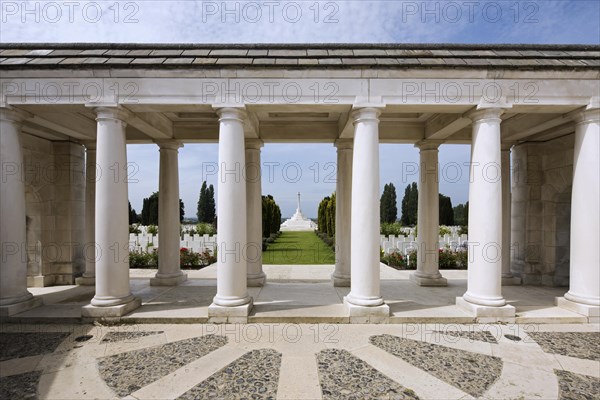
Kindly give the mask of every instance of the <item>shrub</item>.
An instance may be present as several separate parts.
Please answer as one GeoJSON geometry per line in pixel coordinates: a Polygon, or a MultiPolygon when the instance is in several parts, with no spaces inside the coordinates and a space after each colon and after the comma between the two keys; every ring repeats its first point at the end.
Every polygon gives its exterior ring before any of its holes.
{"type": "Polygon", "coordinates": [[[189,267],[199,265],[200,262],[198,254],[196,253],[191,252],[189,249],[185,248],[181,248],[180,251],[180,266],[183,267],[189,267]]]}
{"type": "Polygon", "coordinates": [[[440,249],[438,253],[439,255],[439,269],[456,269],[456,258],[455,253],[451,251],[448,249],[440,249]]]}
{"type": "Polygon", "coordinates": [[[461,226],[458,231],[458,235],[464,235],[462,234],[468,235],[468,226],[461,226]]]}
{"type": "Polygon", "coordinates": [[[133,225],[129,225],[129,233],[132,234],[140,234],[141,232],[141,231],[138,224],[131,224],[133,225]]]}
{"type": "Polygon", "coordinates": [[[451,234],[451,229],[446,226],[441,225],[440,227],[439,225],[439,234],[440,236],[449,235],[451,234]]]}
{"type": "Polygon", "coordinates": [[[416,260],[415,258],[416,254],[409,253],[409,257],[408,257],[400,252],[393,252],[386,255],[382,255],[381,261],[389,266],[399,270],[403,270],[416,269],[416,260]]]}
{"type": "Polygon", "coordinates": [[[216,262],[217,261],[216,252],[213,254],[210,253],[210,251],[206,250],[201,253],[198,254],[198,256],[199,262],[201,266],[207,266],[216,262]]]}
{"type": "Polygon", "coordinates": [[[380,233],[383,235],[387,236],[392,235],[396,236],[405,235],[402,231],[402,226],[400,223],[396,222],[394,223],[382,223],[380,229],[380,233]]]}
{"type": "Polygon", "coordinates": [[[275,239],[271,238],[273,237],[269,237],[265,239],[266,243],[274,243],[275,239]]]}
{"type": "Polygon", "coordinates": [[[158,226],[154,225],[149,225],[147,229],[147,233],[150,234],[154,235],[158,234],[158,226]]]}
{"type": "Polygon", "coordinates": [[[215,227],[211,224],[207,223],[198,223],[196,226],[196,233],[199,235],[204,235],[206,234],[211,235],[215,235],[216,231],[215,227]]]}
{"type": "Polygon", "coordinates": [[[147,252],[133,251],[129,253],[129,262],[130,268],[156,268],[158,265],[158,252],[155,250],[151,252],[147,252]]]}
{"type": "Polygon", "coordinates": [[[456,268],[459,269],[467,269],[468,267],[468,251],[458,251],[455,253],[456,259],[456,268]]]}

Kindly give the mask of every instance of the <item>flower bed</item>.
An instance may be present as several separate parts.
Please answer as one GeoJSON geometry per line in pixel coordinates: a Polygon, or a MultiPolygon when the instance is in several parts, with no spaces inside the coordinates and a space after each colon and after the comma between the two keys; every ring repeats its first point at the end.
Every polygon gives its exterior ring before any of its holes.
{"type": "MultiPolygon", "coordinates": [[[[216,255],[207,250],[201,253],[196,253],[186,248],[180,248],[180,267],[183,269],[200,269],[216,262],[216,255]]],[[[159,259],[158,249],[147,252],[141,251],[131,251],[129,254],[129,262],[130,268],[153,269],[158,267],[158,257],[159,259]]]]}

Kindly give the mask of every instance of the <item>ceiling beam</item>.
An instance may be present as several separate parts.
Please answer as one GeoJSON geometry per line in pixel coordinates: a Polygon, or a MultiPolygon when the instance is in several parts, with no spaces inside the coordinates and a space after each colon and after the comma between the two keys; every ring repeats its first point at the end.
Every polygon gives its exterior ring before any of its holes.
{"type": "Polygon", "coordinates": [[[462,129],[471,125],[472,121],[463,115],[449,114],[438,114],[426,121],[425,130],[425,139],[430,140],[441,140],[446,139],[462,129]]]}
{"type": "Polygon", "coordinates": [[[502,124],[502,141],[514,141],[524,139],[530,136],[535,135],[562,125],[570,123],[574,124],[571,118],[565,115],[549,119],[547,115],[541,114],[523,114],[509,120],[502,124]]]}
{"type": "Polygon", "coordinates": [[[58,113],[53,115],[49,114],[43,117],[39,115],[33,115],[33,117],[27,119],[28,122],[50,130],[76,139],[85,140],[95,139],[96,135],[96,123],[76,113],[58,113]],[[53,120],[53,119],[57,119],[66,124],[64,125],[53,120]],[[69,125],[70,127],[64,126],[69,125]]]}
{"type": "Polygon", "coordinates": [[[151,112],[147,113],[143,112],[144,113],[132,113],[132,117],[126,122],[130,125],[153,139],[168,139],[173,138],[173,124],[171,120],[161,113],[151,112]]]}

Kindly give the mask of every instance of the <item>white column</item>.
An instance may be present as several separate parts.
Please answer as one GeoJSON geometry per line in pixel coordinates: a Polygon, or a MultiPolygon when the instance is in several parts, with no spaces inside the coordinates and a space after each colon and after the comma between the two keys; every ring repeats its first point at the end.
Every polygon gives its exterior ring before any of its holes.
{"type": "Polygon", "coordinates": [[[24,166],[20,135],[23,114],[11,108],[0,108],[0,162],[2,173],[0,181],[0,310],[0,316],[9,316],[40,305],[41,301],[33,296],[27,289],[27,254],[26,231],[26,209],[24,179],[24,166]]]}
{"type": "Polygon", "coordinates": [[[96,184],[95,240],[97,245],[96,272],[96,293],[89,306],[83,306],[82,313],[83,317],[116,317],[121,316],[140,306],[142,301],[131,294],[129,278],[128,242],[129,238],[128,223],[128,194],[125,122],[128,114],[125,110],[115,107],[95,108],[97,119],[97,154],[98,176],[96,184]]]}
{"type": "Polygon", "coordinates": [[[245,153],[243,121],[246,115],[242,108],[217,108],[220,123],[219,138],[219,178],[217,190],[218,199],[217,212],[218,257],[217,264],[217,293],[209,310],[209,319],[213,322],[244,322],[252,306],[252,300],[247,291],[247,265],[245,255],[247,240],[246,184],[242,171],[245,164],[245,153]]]}
{"type": "Polygon", "coordinates": [[[82,276],[76,279],[76,284],[81,285],[91,286],[95,285],[95,261],[96,257],[95,234],[95,197],[96,175],[96,142],[85,142],[86,154],[86,177],[85,200],[85,244],[84,249],[85,267],[85,271],[82,276]]]}
{"type": "Polygon", "coordinates": [[[336,225],[335,244],[336,250],[335,254],[336,260],[335,265],[335,269],[332,275],[332,280],[335,287],[347,287],[351,286],[351,223],[352,173],[352,161],[353,153],[352,140],[348,139],[341,139],[334,142],[337,149],[337,170],[336,193],[336,225]]]}
{"type": "Polygon", "coordinates": [[[590,109],[576,115],[576,122],[571,209],[570,279],[569,291],[565,294],[564,299],[560,299],[558,305],[590,317],[590,322],[600,322],[600,197],[599,193],[600,181],[600,109],[590,109]]]}
{"type": "Polygon", "coordinates": [[[502,178],[500,140],[500,127],[503,110],[498,108],[490,108],[476,111],[470,114],[473,124],[469,197],[469,237],[468,284],[467,291],[462,298],[457,298],[457,304],[479,317],[514,318],[514,307],[507,305],[501,293],[502,255],[502,178]]]}
{"type": "Polygon", "coordinates": [[[158,223],[159,229],[159,244],[158,248],[159,256],[158,272],[155,277],[150,280],[150,286],[174,286],[188,279],[187,275],[180,270],[180,228],[179,195],[178,149],[183,146],[180,142],[173,140],[161,140],[156,142],[160,149],[159,184],[159,219],[158,223]]]}
{"type": "Polygon", "coordinates": [[[355,130],[354,134],[352,183],[351,218],[351,291],[344,299],[352,321],[374,322],[387,319],[389,315],[389,308],[384,302],[380,294],[380,222],[378,217],[380,213],[379,195],[380,191],[379,182],[379,110],[375,108],[359,108],[353,114],[355,130]]]}
{"type": "Polygon", "coordinates": [[[439,272],[439,191],[438,162],[438,148],[441,142],[437,141],[423,141],[416,144],[420,152],[420,163],[418,189],[418,251],[417,270],[410,275],[410,280],[420,286],[447,286],[447,281],[439,272]]]}
{"type": "Polygon", "coordinates": [[[245,143],[245,148],[246,164],[244,177],[246,181],[247,201],[247,237],[248,245],[245,253],[247,261],[247,285],[250,287],[262,287],[265,283],[266,277],[262,267],[262,196],[261,173],[261,149],[263,142],[257,139],[248,139],[245,143]]]}
{"type": "Polygon", "coordinates": [[[511,183],[511,150],[512,144],[507,143],[501,145],[502,190],[502,285],[506,286],[511,285],[517,285],[521,284],[521,278],[514,276],[511,271],[511,183]]]}

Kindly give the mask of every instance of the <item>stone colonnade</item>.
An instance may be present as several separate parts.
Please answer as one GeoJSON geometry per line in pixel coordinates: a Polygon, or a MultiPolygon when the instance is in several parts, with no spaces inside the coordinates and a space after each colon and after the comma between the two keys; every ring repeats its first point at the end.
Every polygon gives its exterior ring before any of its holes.
{"type": "MultiPolygon", "coordinates": [[[[216,108],[219,116],[218,246],[217,293],[208,312],[213,322],[244,322],[252,307],[252,299],[248,294],[248,286],[261,286],[266,282],[260,257],[261,237],[261,188],[259,176],[261,140],[245,140],[244,123],[247,118],[244,107],[216,108]]],[[[353,322],[377,322],[390,316],[380,292],[379,261],[379,107],[362,107],[353,111],[354,139],[336,141],[338,155],[336,264],[332,279],[335,286],[350,286],[350,292],[344,300],[353,322]]],[[[88,247],[85,272],[78,284],[95,284],[96,292],[91,304],[83,308],[82,315],[90,317],[118,317],[140,306],[140,300],[132,295],[129,284],[128,246],[127,169],[125,130],[129,113],[118,107],[95,108],[97,119],[97,143],[87,144],[86,243],[95,243],[96,256],[91,259],[88,247]]],[[[515,283],[508,260],[510,244],[510,145],[500,143],[501,108],[481,108],[468,115],[473,123],[469,196],[469,260],[467,292],[456,303],[476,316],[500,319],[514,317],[514,307],[507,305],[502,293],[502,284],[515,283]]],[[[571,236],[571,286],[565,297],[557,300],[559,305],[596,319],[600,308],[599,277],[600,206],[599,185],[600,110],[591,109],[573,114],[576,125],[572,201],[571,236]]],[[[41,304],[26,289],[26,263],[18,247],[25,247],[25,203],[23,182],[19,175],[6,173],[1,183],[2,255],[0,287],[0,315],[11,315],[41,304]]],[[[439,272],[435,252],[437,248],[439,195],[437,163],[439,140],[418,142],[420,158],[418,237],[420,253],[417,270],[410,279],[418,285],[445,285],[446,281],[439,272]]],[[[179,269],[178,216],[178,141],[160,141],[160,236],[161,261],[153,285],[176,285],[187,278],[179,269]]],[[[20,136],[22,113],[4,107],[0,111],[2,164],[23,165],[20,136]]]]}

